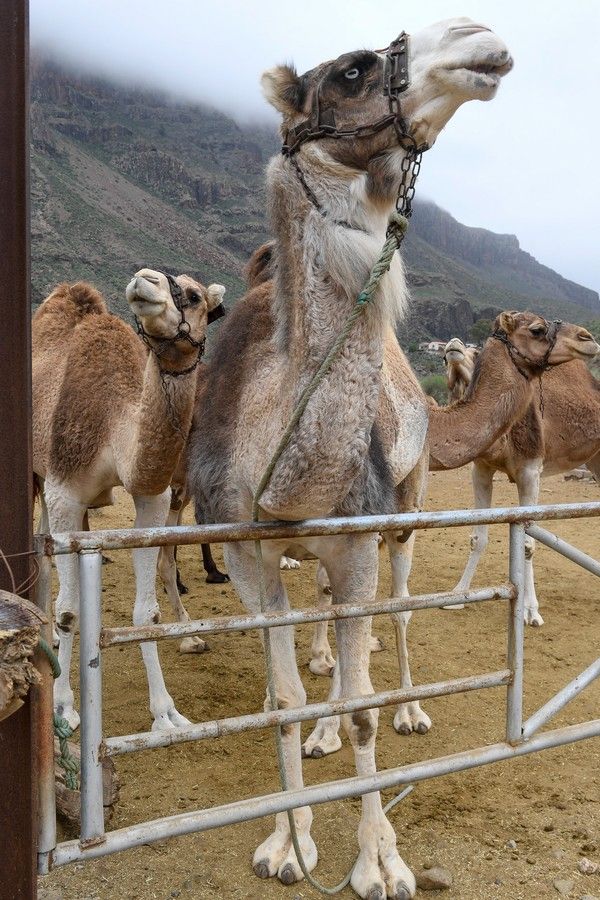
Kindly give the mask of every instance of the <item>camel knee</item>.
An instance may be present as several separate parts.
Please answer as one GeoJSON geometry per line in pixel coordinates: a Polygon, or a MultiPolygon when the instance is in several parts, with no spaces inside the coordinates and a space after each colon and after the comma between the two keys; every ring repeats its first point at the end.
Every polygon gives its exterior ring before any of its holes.
{"type": "Polygon", "coordinates": [[[378,718],[378,710],[373,709],[357,711],[343,717],[344,726],[351,743],[354,748],[365,748],[374,744],[377,730],[378,718]]]}
{"type": "Polygon", "coordinates": [[[488,537],[487,530],[475,531],[472,535],[470,541],[470,547],[472,552],[483,552],[486,548],[488,544],[488,537]]]}
{"type": "Polygon", "coordinates": [[[75,610],[68,608],[62,608],[57,602],[56,617],[56,626],[60,634],[66,634],[73,633],[77,630],[78,615],[75,610]]]}
{"type": "Polygon", "coordinates": [[[533,559],[535,548],[535,540],[526,534],[524,543],[525,545],[525,559],[529,560],[533,559]]]}
{"type": "Polygon", "coordinates": [[[133,613],[133,625],[159,624],[161,619],[160,609],[155,598],[147,600],[136,600],[133,613]]]}

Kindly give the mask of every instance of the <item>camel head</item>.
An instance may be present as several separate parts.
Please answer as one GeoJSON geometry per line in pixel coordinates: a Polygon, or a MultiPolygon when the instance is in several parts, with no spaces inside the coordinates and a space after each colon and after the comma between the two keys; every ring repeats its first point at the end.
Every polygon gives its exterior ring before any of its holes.
{"type": "Polygon", "coordinates": [[[187,275],[180,275],[170,279],[162,272],[144,268],[137,272],[126,287],[126,299],[133,313],[140,322],[147,336],[160,340],[173,340],[179,334],[189,333],[192,340],[199,343],[204,340],[208,323],[222,302],[225,289],[222,285],[214,284],[205,287],[187,275]]]}
{"type": "MultiPolygon", "coordinates": [[[[464,17],[439,22],[408,37],[406,46],[407,86],[403,84],[398,95],[400,110],[407,131],[419,147],[432,145],[441,130],[460,106],[470,99],[490,100],[495,94],[501,79],[512,67],[512,59],[506,45],[488,28],[464,17]]],[[[378,51],[357,50],[320,65],[300,76],[290,65],[277,66],[263,74],[262,85],[266,98],[282,114],[282,132],[285,139],[301,122],[333,124],[339,132],[380,123],[391,111],[391,103],[386,93],[387,49],[378,51]]],[[[404,156],[394,124],[390,124],[375,133],[339,139],[325,136],[304,146],[312,148],[317,146],[336,162],[351,169],[365,171],[373,164],[386,167],[389,180],[393,180],[399,167],[390,162],[404,156]]]]}
{"type": "Polygon", "coordinates": [[[447,343],[444,352],[443,360],[446,370],[446,375],[451,401],[463,398],[471,382],[476,360],[479,354],[479,349],[466,346],[461,339],[454,337],[447,343]]]}
{"type": "Polygon", "coordinates": [[[495,319],[493,336],[490,340],[498,339],[508,345],[513,361],[526,374],[537,375],[548,365],[558,365],[576,359],[591,360],[600,350],[592,335],[583,327],[566,322],[550,323],[540,316],[530,312],[506,311],[495,319]]]}

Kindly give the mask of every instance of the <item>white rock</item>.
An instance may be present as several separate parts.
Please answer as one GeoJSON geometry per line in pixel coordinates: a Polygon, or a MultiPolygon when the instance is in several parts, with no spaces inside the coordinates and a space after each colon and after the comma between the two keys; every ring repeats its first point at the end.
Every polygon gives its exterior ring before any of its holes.
{"type": "Polygon", "coordinates": [[[416,875],[417,886],[422,890],[426,891],[441,890],[449,889],[452,885],[453,880],[450,872],[446,869],[440,866],[433,866],[416,875]]]}
{"type": "Polygon", "coordinates": [[[600,870],[600,864],[590,861],[588,858],[584,857],[578,861],[578,868],[581,873],[587,875],[594,874],[600,870]]]}
{"type": "Polygon", "coordinates": [[[553,886],[558,893],[562,896],[568,896],[574,888],[575,882],[571,879],[557,879],[553,881],[553,886]]]}

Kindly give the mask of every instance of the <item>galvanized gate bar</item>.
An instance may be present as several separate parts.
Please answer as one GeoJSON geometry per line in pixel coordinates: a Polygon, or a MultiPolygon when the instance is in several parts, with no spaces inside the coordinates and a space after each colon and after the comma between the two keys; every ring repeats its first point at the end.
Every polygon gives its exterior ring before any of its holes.
{"type": "Polygon", "coordinates": [[[431,760],[382,771],[369,776],[355,776],[294,791],[282,792],[202,810],[170,816],[108,832],[104,843],[84,848],[75,840],[57,845],[54,857],[55,866],[95,858],[151,842],[239,823],[307,805],[315,805],[358,796],[412,782],[419,781],[522,756],[600,735],[600,718],[596,720],[543,733],[515,746],[500,743],[477,749],[465,751],[431,760]]]}
{"type": "Polygon", "coordinates": [[[81,845],[104,841],[104,819],[102,769],[100,749],[102,738],[102,673],[99,641],[101,626],[101,574],[102,558],[100,552],[83,551],[79,558],[79,575],[81,596],[80,611],[80,683],[81,743],[81,845]]]}
{"type": "Polygon", "coordinates": [[[586,687],[600,676],[600,656],[596,661],[558,692],[545,704],[527,719],[522,728],[522,738],[527,739],[552,718],[586,687]]]}
{"type": "MultiPolygon", "coordinates": [[[[38,760],[39,805],[38,810],[38,873],[47,874],[50,868],[50,855],[56,845],[56,819],[54,737],[52,727],[44,727],[53,719],[53,677],[49,661],[45,655],[38,649],[36,663],[42,676],[42,681],[37,689],[37,715],[42,726],[38,730],[36,743],[38,760]]],[[[35,589],[35,602],[47,618],[47,625],[43,626],[42,635],[51,647],[52,641],[51,559],[38,552],[37,556],[38,574],[35,589]]],[[[35,542],[39,548],[38,538],[35,542]]]]}
{"type": "Polygon", "coordinates": [[[517,592],[516,598],[511,601],[508,626],[507,663],[514,675],[507,688],[506,728],[506,742],[515,743],[521,739],[523,692],[523,651],[524,629],[524,588],[525,566],[525,531],[522,523],[510,524],[509,553],[509,577],[517,592]]]}
{"type": "Polygon", "coordinates": [[[582,551],[560,538],[556,535],[538,526],[532,525],[528,525],[525,530],[531,537],[569,559],[595,575],[600,577],[600,563],[582,551]]]}
{"type": "Polygon", "coordinates": [[[398,703],[403,703],[481,689],[508,685],[512,678],[512,670],[506,669],[495,672],[417,686],[407,689],[400,689],[366,695],[350,699],[343,698],[333,701],[311,704],[296,708],[289,708],[210,721],[163,731],[151,731],[105,739],[102,752],[109,756],[168,746],[184,742],[212,738],[280,725],[285,725],[372,708],[379,708],[398,703]]]}
{"type": "Polygon", "coordinates": [[[254,523],[250,522],[212,525],[103,530],[94,532],[59,533],[46,538],[46,552],[51,555],[97,549],[115,550],[141,547],[275,539],[293,539],[311,536],[325,536],[341,534],[381,532],[408,529],[428,529],[483,524],[508,524],[523,521],[592,517],[600,515],[600,501],[587,503],[521,506],[493,509],[457,510],[371,516],[319,518],[290,523],[275,521],[254,523]]]}
{"type": "Polygon", "coordinates": [[[129,643],[171,638],[179,638],[190,635],[223,633],[311,623],[323,621],[441,607],[450,603],[475,603],[496,600],[511,600],[515,595],[514,589],[510,584],[460,593],[448,593],[417,595],[407,598],[395,598],[363,604],[345,604],[333,605],[326,609],[310,608],[280,613],[272,613],[232,616],[172,623],[106,628],[101,629],[101,648],[129,643]]]}

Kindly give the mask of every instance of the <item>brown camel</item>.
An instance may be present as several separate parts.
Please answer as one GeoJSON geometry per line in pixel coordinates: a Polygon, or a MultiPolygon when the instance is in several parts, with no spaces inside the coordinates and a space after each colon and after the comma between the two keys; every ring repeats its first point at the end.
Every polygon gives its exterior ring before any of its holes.
{"type": "MultiPolygon", "coordinates": [[[[557,370],[549,370],[544,376],[524,414],[501,438],[475,459],[472,471],[473,488],[476,508],[491,507],[494,473],[499,470],[507,474],[511,482],[516,483],[520,505],[529,505],[538,503],[540,477],[556,474],[586,463],[596,477],[600,477],[600,385],[582,360],[573,360],[557,370]],[[539,401],[543,395],[543,415],[539,401]]],[[[462,342],[455,338],[446,345],[445,355],[448,380],[456,390],[469,391],[476,364],[462,342]]],[[[541,626],[544,622],[539,612],[534,580],[533,564],[534,540],[526,537],[525,620],[528,625],[541,626]]],[[[471,540],[471,552],[463,574],[455,590],[460,591],[468,590],[480,559],[487,545],[488,527],[484,525],[474,528],[471,540]]]]}
{"type": "MultiPolygon", "coordinates": [[[[465,18],[439,23],[411,37],[403,36],[384,52],[357,51],[318,66],[300,78],[291,67],[277,67],[262,78],[267,97],[281,114],[287,152],[271,161],[267,176],[268,203],[278,248],[275,282],[262,284],[240,301],[220,332],[200,402],[199,426],[190,437],[189,478],[195,501],[210,519],[222,522],[249,518],[253,495],[301,393],[348,316],[384,243],[387,221],[398,194],[407,146],[431,144],[457,108],[468,99],[490,99],[513,62],[503,44],[487,29],[465,18]]],[[[297,520],[308,516],[392,511],[396,505],[394,487],[401,479],[392,472],[388,457],[408,476],[422,456],[426,436],[427,410],[396,389],[384,370],[384,347],[406,302],[406,285],[398,257],[380,285],[375,301],[359,320],[327,376],[313,394],[260,499],[261,517],[297,520]],[[389,400],[397,443],[387,456],[375,419],[383,390],[389,400]]],[[[360,851],[350,882],[360,897],[405,900],[415,894],[415,879],[398,854],[394,831],[384,814],[378,792],[364,796],[358,836],[360,851]]],[[[303,539],[300,544],[321,559],[330,581],[334,602],[374,599],[377,579],[377,541],[375,535],[303,539]]],[[[347,698],[369,693],[369,619],[336,622],[340,690],[347,698]]],[[[277,816],[275,831],[254,853],[254,872],[261,877],[277,876],[286,884],[303,877],[291,841],[287,815],[277,816]]],[[[285,708],[304,704],[305,695],[295,661],[293,628],[275,628],[271,639],[278,704],[285,708]]],[[[343,717],[360,775],[375,773],[376,709],[343,717]]],[[[228,572],[246,607],[257,610],[256,566],[252,546],[242,543],[224,547],[228,572]]],[[[286,541],[273,541],[263,547],[268,610],[282,610],[289,606],[279,571],[279,558],[288,548],[286,541]]],[[[296,724],[283,729],[283,755],[289,789],[302,787],[300,727],[296,724]]],[[[312,814],[308,807],[293,812],[307,869],[315,867],[318,853],[310,834],[312,814]]]]}
{"type": "MultiPolygon", "coordinates": [[[[217,284],[206,288],[184,275],[170,281],[161,273],[142,268],[126,288],[127,300],[145,336],[146,346],[129,325],[108,312],[102,297],[89,283],[59,284],[34,315],[32,349],[33,375],[33,440],[34,472],[43,482],[50,531],[80,531],[87,508],[109,504],[112,487],[122,484],[132,496],[136,507],[136,527],[164,525],[167,516],[171,478],[189,430],[196,385],[196,368],[203,346],[209,312],[221,303],[224,289],[217,284]]],[[[79,607],[78,567],[76,555],[57,556],[60,588],[57,604],[61,674],[55,685],[55,708],[75,729],[79,721],[70,684],[70,660],[79,607]]],[[[153,728],[169,728],[188,723],[177,711],[165,685],[155,643],[146,643],[141,648],[148,677],[153,728]]],[[[137,625],[158,620],[159,611],[154,588],[158,547],[133,551],[136,586],[134,621],[137,625]]]]}

